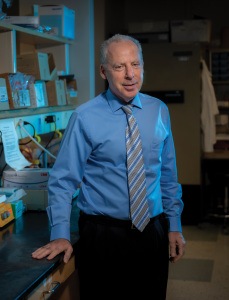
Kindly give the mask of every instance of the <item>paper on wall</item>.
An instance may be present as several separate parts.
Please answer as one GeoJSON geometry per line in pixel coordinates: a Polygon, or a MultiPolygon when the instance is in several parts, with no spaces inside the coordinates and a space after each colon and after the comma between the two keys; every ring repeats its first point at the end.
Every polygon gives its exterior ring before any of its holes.
{"type": "Polygon", "coordinates": [[[13,120],[1,120],[0,123],[0,130],[2,134],[2,140],[4,148],[5,160],[6,162],[9,166],[17,171],[22,169],[27,166],[31,165],[31,163],[27,160],[25,158],[21,153],[19,148],[18,137],[15,129],[13,120]]]}

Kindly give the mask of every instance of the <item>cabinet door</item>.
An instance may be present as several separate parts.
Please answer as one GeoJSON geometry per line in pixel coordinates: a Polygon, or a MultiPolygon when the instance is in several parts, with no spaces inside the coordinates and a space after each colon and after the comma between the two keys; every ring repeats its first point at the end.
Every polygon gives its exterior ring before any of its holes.
{"type": "Polygon", "coordinates": [[[180,184],[200,184],[200,96],[200,48],[198,44],[192,44],[184,45],[172,44],[143,44],[144,72],[144,80],[141,92],[160,91],[175,91],[180,90],[184,91],[184,102],[167,104],[170,114],[176,153],[177,161],[178,179],[180,184]]]}
{"type": "Polygon", "coordinates": [[[51,296],[49,299],[50,300],[72,300],[72,299],[76,300],[80,300],[80,290],[79,283],[78,270],[76,269],[66,281],[60,285],[60,287],[56,289],[56,290],[51,296]]]}
{"type": "MultiPolygon", "coordinates": [[[[28,300],[45,300],[49,299],[52,294],[60,295],[59,294],[59,290],[62,290],[66,293],[70,293],[69,287],[64,288],[64,291],[61,285],[74,273],[75,269],[75,256],[72,256],[68,263],[66,264],[62,262],[56,270],[54,270],[52,274],[51,274],[32,291],[25,299],[28,300]],[[54,289],[56,291],[53,293],[47,293],[47,291],[50,291],[54,289]]],[[[74,276],[78,276],[77,272],[74,276]]],[[[69,298],[62,298],[67,300],[69,298]]]]}

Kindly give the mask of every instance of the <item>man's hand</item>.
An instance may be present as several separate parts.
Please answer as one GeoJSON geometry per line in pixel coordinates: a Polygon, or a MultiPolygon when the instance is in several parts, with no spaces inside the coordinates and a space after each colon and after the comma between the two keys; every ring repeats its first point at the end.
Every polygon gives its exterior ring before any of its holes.
{"type": "Polygon", "coordinates": [[[38,249],[34,252],[32,253],[32,257],[37,259],[41,259],[47,256],[48,256],[47,259],[50,260],[52,259],[60,253],[62,252],[66,252],[65,253],[63,261],[66,263],[68,262],[70,258],[73,251],[73,249],[70,242],[68,240],[64,239],[57,239],[52,241],[46,245],[38,249]]]}
{"type": "Polygon", "coordinates": [[[177,232],[173,231],[175,232],[169,232],[168,236],[169,240],[170,250],[170,261],[174,263],[175,263],[184,255],[185,251],[185,245],[186,243],[183,236],[181,232],[177,232]]]}

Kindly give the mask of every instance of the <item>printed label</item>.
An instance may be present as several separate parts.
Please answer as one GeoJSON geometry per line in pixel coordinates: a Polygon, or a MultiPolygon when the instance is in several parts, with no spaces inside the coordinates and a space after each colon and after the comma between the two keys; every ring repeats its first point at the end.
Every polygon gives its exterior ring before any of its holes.
{"type": "Polygon", "coordinates": [[[70,93],[70,97],[77,97],[77,91],[71,91],[70,93]]]}
{"type": "Polygon", "coordinates": [[[8,96],[6,87],[0,87],[0,102],[8,102],[8,96]]]}
{"type": "Polygon", "coordinates": [[[19,92],[20,106],[30,106],[30,102],[29,91],[27,90],[20,90],[19,92]]]}

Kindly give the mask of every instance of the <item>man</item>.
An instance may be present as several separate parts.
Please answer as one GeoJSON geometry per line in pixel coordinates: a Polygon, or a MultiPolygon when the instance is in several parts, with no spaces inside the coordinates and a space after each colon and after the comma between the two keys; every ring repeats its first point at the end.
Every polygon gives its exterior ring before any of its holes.
{"type": "Polygon", "coordinates": [[[38,259],[48,256],[49,260],[64,251],[64,262],[68,261],[72,252],[70,241],[69,223],[71,210],[71,199],[80,182],[81,188],[77,204],[81,210],[79,222],[80,241],[77,255],[81,295],[81,299],[161,299],[165,299],[168,274],[168,241],[170,246],[170,260],[175,264],[184,254],[185,242],[181,232],[181,222],[180,218],[183,207],[181,199],[181,188],[177,181],[175,155],[168,110],[165,104],[159,100],[140,93],[143,79],[143,59],[140,43],[129,36],[115,35],[101,45],[101,77],[108,80],[109,90],[76,109],[69,122],[49,182],[49,206],[47,210],[52,227],[50,243],[34,252],[32,256],[38,259]]]}

